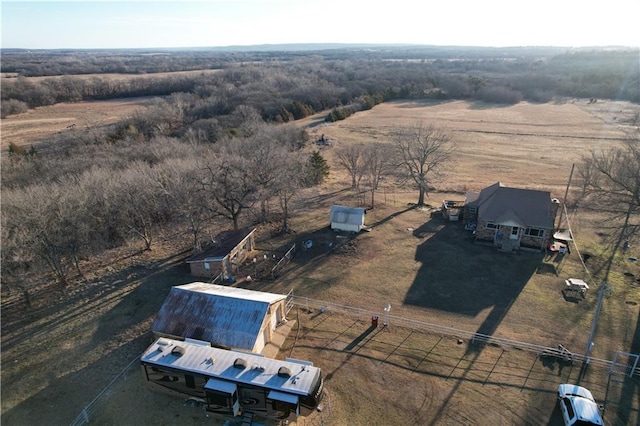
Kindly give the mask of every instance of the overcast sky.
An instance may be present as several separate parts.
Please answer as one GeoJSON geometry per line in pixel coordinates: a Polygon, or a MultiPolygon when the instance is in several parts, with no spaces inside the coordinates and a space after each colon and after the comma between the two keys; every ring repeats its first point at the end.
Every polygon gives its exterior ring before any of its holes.
{"type": "Polygon", "coordinates": [[[438,45],[481,46],[640,46],[640,0],[613,0],[588,2],[584,0],[544,0],[528,1],[502,0],[366,0],[326,0],[146,1],[9,1],[1,0],[2,48],[124,48],[189,47],[293,43],[404,43],[438,45]]]}

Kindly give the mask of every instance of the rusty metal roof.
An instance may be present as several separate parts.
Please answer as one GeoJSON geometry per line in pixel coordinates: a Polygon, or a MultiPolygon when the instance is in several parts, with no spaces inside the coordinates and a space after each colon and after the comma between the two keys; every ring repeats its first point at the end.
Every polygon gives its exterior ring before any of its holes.
{"type": "Polygon", "coordinates": [[[282,295],[197,282],[173,287],[159,311],[152,325],[152,331],[156,334],[181,338],[190,338],[210,342],[217,345],[252,351],[270,305],[286,298],[282,295]]]}

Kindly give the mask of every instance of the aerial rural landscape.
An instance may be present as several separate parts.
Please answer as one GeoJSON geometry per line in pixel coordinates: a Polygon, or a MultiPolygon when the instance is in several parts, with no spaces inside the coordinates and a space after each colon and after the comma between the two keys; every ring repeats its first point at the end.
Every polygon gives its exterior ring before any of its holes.
{"type": "Polygon", "coordinates": [[[7,425],[440,425],[547,425],[580,424],[632,425],[640,423],[640,77],[638,47],[478,47],[326,43],[262,45],[217,48],[1,49],[1,122],[1,423],[7,425]],[[564,383],[589,389],[590,422],[577,411],[585,407],[564,383]]]}

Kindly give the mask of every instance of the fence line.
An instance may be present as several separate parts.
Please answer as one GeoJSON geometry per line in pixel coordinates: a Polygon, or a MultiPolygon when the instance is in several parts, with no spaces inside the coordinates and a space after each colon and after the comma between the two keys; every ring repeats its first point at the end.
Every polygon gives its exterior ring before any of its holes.
{"type": "Polygon", "coordinates": [[[294,243],[292,246],[271,270],[271,278],[274,279],[278,276],[280,272],[288,263],[295,254],[296,245],[294,243]]]}
{"type": "MultiPolygon", "coordinates": [[[[563,347],[550,347],[512,340],[474,332],[467,331],[416,320],[396,316],[392,316],[385,312],[384,318],[389,322],[406,328],[468,340],[472,343],[487,344],[492,344],[511,347],[534,353],[538,356],[547,355],[569,358],[574,361],[586,362],[587,364],[607,369],[613,372],[612,367],[615,361],[589,357],[576,353],[569,352],[563,347]]],[[[293,304],[299,307],[324,311],[328,310],[361,317],[380,316],[380,312],[336,304],[310,298],[295,296],[290,293],[289,298],[293,304]]],[[[636,366],[626,371],[631,375],[640,376],[640,366],[636,366]]]]}
{"type": "Polygon", "coordinates": [[[109,384],[88,404],[84,407],[78,416],[71,422],[70,426],[82,426],[88,424],[95,413],[98,410],[100,403],[104,402],[110,395],[109,391],[121,377],[125,381],[126,381],[128,373],[134,363],[139,362],[140,358],[139,355],[132,359],[129,363],[117,376],[113,378],[109,384]]]}
{"type": "MultiPolygon", "coordinates": [[[[602,368],[609,369],[610,373],[622,373],[613,367],[620,365],[614,361],[585,356],[577,353],[568,352],[564,347],[549,347],[501,338],[440,325],[391,315],[385,312],[384,318],[388,323],[419,331],[469,340],[471,343],[490,344],[513,347],[534,353],[538,356],[545,354],[562,357],[570,356],[573,361],[581,361],[602,368]]],[[[302,308],[324,311],[332,311],[362,318],[367,317],[380,316],[380,312],[332,303],[306,297],[295,296],[291,290],[287,295],[286,303],[288,308],[295,306],[302,308]]],[[[82,426],[88,424],[99,407],[109,396],[109,392],[119,379],[126,380],[127,374],[133,365],[139,361],[140,357],[136,356],[91,402],[84,407],[80,413],[69,426],[82,426]]],[[[637,364],[632,367],[623,370],[624,374],[640,376],[640,368],[637,364]]],[[[638,356],[634,354],[623,353],[627,355],[638,356]]]]}

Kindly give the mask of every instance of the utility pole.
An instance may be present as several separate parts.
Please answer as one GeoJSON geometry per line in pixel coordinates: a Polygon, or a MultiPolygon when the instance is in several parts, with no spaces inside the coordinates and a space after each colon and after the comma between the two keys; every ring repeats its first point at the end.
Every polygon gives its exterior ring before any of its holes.
{"type": "Polygon", "coordinates": [[[561,208],[559,219],[557,224],[556,229],[559,229],[562,222],[563,213],[565,208],[566,208],[566,201],[567,203],[568,194],[575,166],[575,162],[572,166],[568,182],[566,188],[564,198],[562,204],[563,202],[563,208],[561,208]]]}

